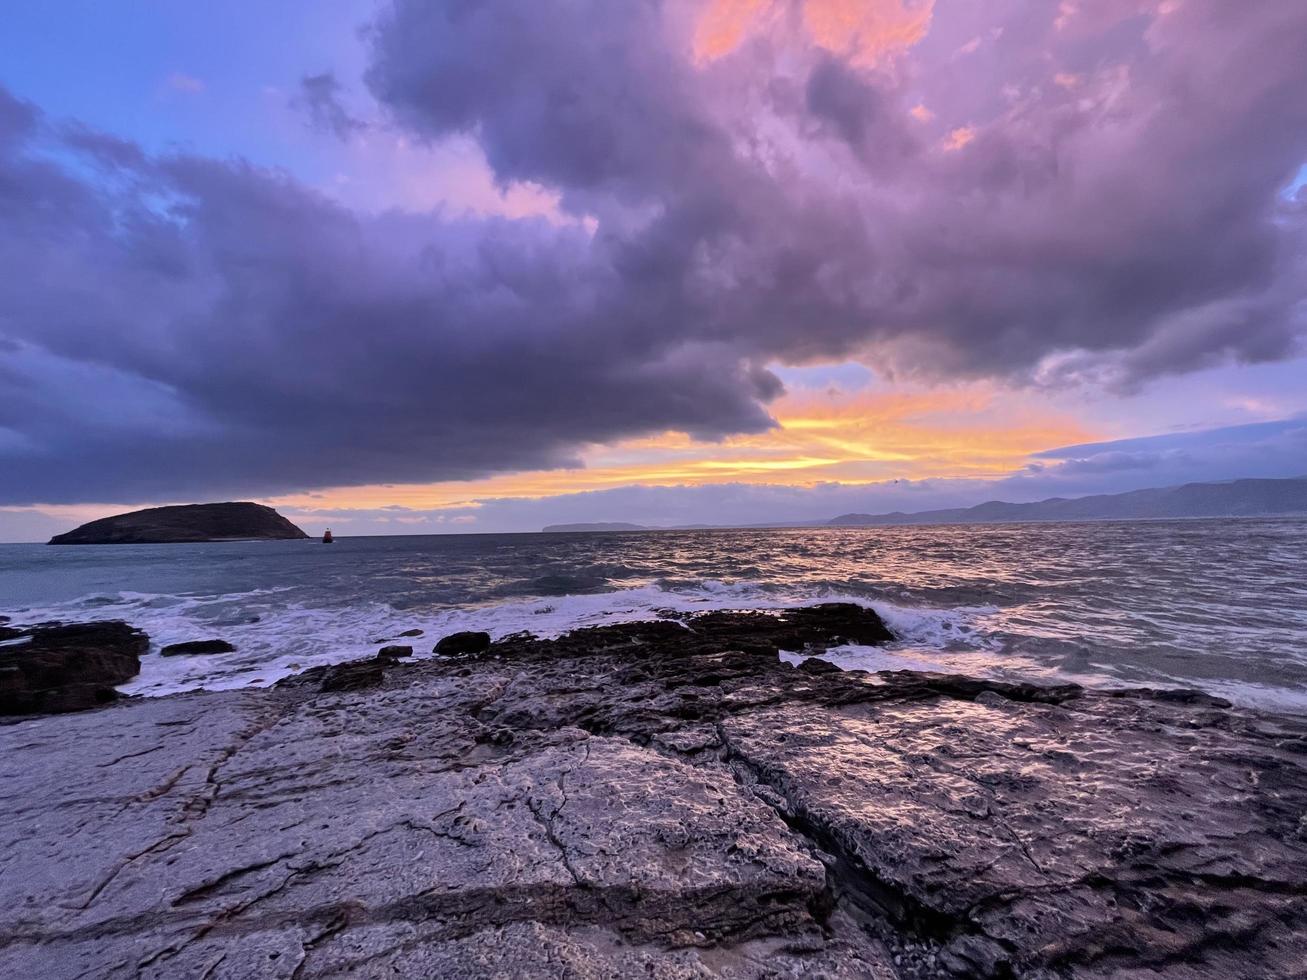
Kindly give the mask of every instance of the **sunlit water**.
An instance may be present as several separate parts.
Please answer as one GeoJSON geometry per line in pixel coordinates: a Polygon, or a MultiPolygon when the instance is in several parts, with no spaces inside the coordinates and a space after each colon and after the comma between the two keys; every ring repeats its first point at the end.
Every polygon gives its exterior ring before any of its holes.
{"type": "Polygon", "coordinates": [[[365,656],[406,628],[424,629],[414,648],[426,654],[435,640],[454,629],[481,628],[497,636],[521,630],[551,636],[577,626],[725,608],[768,608],[844,598],[879,610],[902,640],[881,651],[848,646],[829,655],[844,666],[941,670],[1109,685],[1192,685],[1250,704],[1307,711],[1307,521],[1278,519],[979,526],[342,538],[329,547],[314,541],[145,546],[0,545],[0,612],[22,622],[121,618],[148,631],[156,645],[219,635],[237,646],[235,654],[203,657],[145,657],[141,675],[123,690],[141,693],[268,684],[303,667],[365,656]]]}

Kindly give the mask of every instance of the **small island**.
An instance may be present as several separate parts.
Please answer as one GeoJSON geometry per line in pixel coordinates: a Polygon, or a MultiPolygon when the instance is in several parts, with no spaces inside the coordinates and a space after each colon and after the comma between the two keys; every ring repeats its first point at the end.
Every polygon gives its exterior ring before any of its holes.
{"type": "Polygon", "coordinates": [[[250,502],[225,502],[150,508],[92,521],[66,533],[52,537],[49,544],[113,544],[196,543],[237,540],[307,539],[306,533],[271,507],[250,502]]]}

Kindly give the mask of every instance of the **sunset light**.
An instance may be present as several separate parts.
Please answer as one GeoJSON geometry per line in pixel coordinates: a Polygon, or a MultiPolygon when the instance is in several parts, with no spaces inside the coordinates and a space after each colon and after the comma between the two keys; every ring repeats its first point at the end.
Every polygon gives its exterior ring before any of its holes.
{"type": "Polygon", "coordinates": [[[1307,969],[1307,0],[223,0],[219,3],[40,0],[0,8],[0,980],[1305,980],[1307,969]]]}

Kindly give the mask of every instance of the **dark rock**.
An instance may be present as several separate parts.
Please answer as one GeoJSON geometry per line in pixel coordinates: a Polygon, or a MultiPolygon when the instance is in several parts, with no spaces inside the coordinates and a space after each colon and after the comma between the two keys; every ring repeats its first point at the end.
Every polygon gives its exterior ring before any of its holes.
{"type": "MultiPolygon", "coordinates": [[[[942,696],[974,700],[987,691],[995,693],[1010,701],[1058,704],[1080,697],[1085,690],[1077,684],[1045,685],[1016,682],[1000,682],[957,675],[927,674],[906,671],[881,671],[878,675],[893,682],[899,697],[933,698],[942,696]]],[[[1154,692],[1146,691],[1146,697],[1154,692]]]]}
{"type": "Polygon", "coordinates": [[[161,648],[160,653],[163,656],[219,654],[222,653],[233,652],[237,649],[227,641],[220,639],[190,641],[167,645],[161,648]]]}
{"type": "Polygon", "coordinates": [[[400,633],[399,637],[405,638],[416,637],[424,636],[424,630],[418,628],[414,628],[400,633]]]}
{"type": "Polygon", "coordinates": [[[864,645],[877,645],[894,641],[895,637],[874,610],[852,603],[825,603],[786,611],[782,617],[801,631],[811,631],[819,637],[818,642],[838,643],[842,642],[864,645]]]}
{"type": "Polygon", "coordinates": [[[847,643],[876,646],[896,639],[874,610],[851,603],[827,603],[769,613],[751,612],[714,612],[693,617],[687,625],[697,633],[735,648],[753,652],[768,653],[778,650],[798,652],[810,647],[822,648],[847,643]]]}
{"type": "Polygon", "coordinates": [[[377,654],[376,659],[381,660],[395,660],[412,656],[413,650],[412,646],[402,645],[388,645],[381,648],[377,654]]]}
{"type": "Polygon", "coordinates": [[[148,648],[148,636],[122,622],[110,621],[78,625],[48,625],[18,632],[30,638],[28,642],[0,649],[0,714],[11,715],[78,711],[108,703],[118,696],[113,686],[126,682],[140,672],[140,657],[148,648]]]}
{"type": "Polygon", "coordinates": [[[1111,977],[1300,977],[1307,918],[1307,720],[1140,692],[1122,694],[943,675],[794,670],[767,647],[830,644],[836,628],[797,623],[787,614],[716,614],[675,622],[615,624],[548,639],[506,636],[476,655],[395,665],[375,660],[312,669],[271,689],[145,699],[97,717],[47,719],[0,733],[0,937],[0,976],[136,976],[145,962],[159,976],[263,976],[274,961],[286,976],[548,976],[994,978],[1101,980],[1111,977]]]}
{"type": "Polygon", "coordinates": [[[512,731],[506,728],[484,729],[475,734],[474,739],[477,743],[504,746],[511,744],[515,737],[512,731]]]}
{"type": "MultiPolygon", "coordinates": [[[[716,654],[731,651],[774,658],[778,650],[795,651],[833,646],[848,642],[871,645],[892,641],[893,636],[875,611],[849,603],[832,603],[775,612],[711,612],[690,617],[682,623],[665,620],[627,623],[577,630],[553,640],[540,640],[528,632],[506,636],[489,646],[487,634],[472,634],[483,647],[479,652],[499,657],[530,661],[549,660],[562,655],[614,654],[624,650],[634,653],[653,650],[663,657],[716,654]]],[[[438,643],[436,653],[445,652],[438,643]]]]}
{"type": "Polygon", "coordinates": [[[1204,692],[1192,689],[1135,689],[1118,689],[1111,692],[1113,696],[1141,697],[1155,700],[1181,704],[1227,708],[1232,707],[1232,703],[1225,699],[1210,695],[1204,692]]]}
{"type": "Polygon", "coordinates": [[[809,674],[822,674],[837,673],[841,672],[841,668],[834,664],[816,657],[809,657],[802,662],[799,666],[799,670],[809,674]]]}
{"type": "Polygon", "coordinates": [[[992,690],[984,690],[974,698],[975,703],[992,708],[1004,709],[1012,707],[1013,702],[992,690]]]}
{"type": "Polygon", "coordinates": [[[939,957],[942,965],[960,977],[986,978],[996,976],[1002,966],[1006,965],[1007,959],[1005,949],[996,941],[972,935],[963,935],[952,941],[942,952],[939,957]]]}
{"type": "Polygon", "coordinates": [[[375,659],[353,662],[305,671],[304,676],[310,676],[314,670],[321,671],[320,676],[319,690],[323,692],[354,691],[377,686],[381,683],[384,677],[385,662],[375,659]]]}
{"type": "Polygon", "coordinates": [[[434,648],[433,652],[446,656],[456,656],[481,653],[490,646],[491,640],[489,633],[476,631],[465,631],[448,635],[438,641],[434,648]]]}
{"type": "Polygon", "coordinates": [[[49,544],[109,544],[188,543],[256,539],[305,539],[307,534],[269,507],[250,502],[230,502],[152,508],[92,521],[73,530],[53,537],[49,544]]]}

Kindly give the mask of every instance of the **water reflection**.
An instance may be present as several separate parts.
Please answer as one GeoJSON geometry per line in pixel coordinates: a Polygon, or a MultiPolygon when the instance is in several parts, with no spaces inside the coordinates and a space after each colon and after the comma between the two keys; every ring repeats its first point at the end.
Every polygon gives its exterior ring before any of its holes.
{"type": "Polygon", "coordinates": [[[1248,699],[1304,698],[1307,688],[1307,521],[1281,519],[1040,525],[691,531],[648,533],[341,538],[331,550],[300,542],[250,542],[213,545],[51,549],[40,546],[0,546],[0,610],[21,619],[122,616],[140,624],[164,643],[216,628],[239,640],[240,652],[212,665],[205,683],[237,683],[277,676],[285,665],[358,655],[375,637],[415,625],[431,632],[469,625],[553,633],[581,624],[713,608],[758,608],[835,597],[865,601],[884,611],[904,639],[893,653],[947,669],[1062,676],[1127,683],[1197,684],[1248,699]]]}

